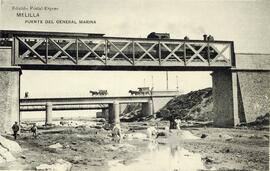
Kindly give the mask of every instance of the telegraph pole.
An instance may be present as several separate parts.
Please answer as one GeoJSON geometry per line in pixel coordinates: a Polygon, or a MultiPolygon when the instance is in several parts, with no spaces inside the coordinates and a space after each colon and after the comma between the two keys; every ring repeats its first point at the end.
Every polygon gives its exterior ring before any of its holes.
{"type": "Polygon", "coordinates": [[[154,86],[153,78],[153,75],[151,75],[152,86],[152,90],[154,86]]]}
{"type": "Polygon", "coordinates": [[[145,81],[146,81],[144,77],[144,88],[145,86],[145,81]]]}
{"type": "Polygon", "coordinates": [[[168,71],[166,71],[166,90],[168,90],[168,71]]]}
{"type": "Polygon", "coordinates": [[[177,85],[176,88],[178,92],[179,90],[178,77],[179,76],[176,76],[176,81],[177,85]]]}

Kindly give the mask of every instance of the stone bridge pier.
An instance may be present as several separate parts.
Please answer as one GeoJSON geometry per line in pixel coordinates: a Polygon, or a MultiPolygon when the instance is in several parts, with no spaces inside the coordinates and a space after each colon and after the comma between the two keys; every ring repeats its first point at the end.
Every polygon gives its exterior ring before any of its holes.
{"type": "Polygon", "coordinates": [[[108,119],[109,118],[108,122],[113,125],[121,123],[120,122],[120,105],[118,101],[114,101],[114,102],[109,104],[109,115],[108,119]]]}
{"type": "Polygon", "coordinates": [[[142,115],[144,116],[148,116],[153,114],[153,104],[152,100],[147,101],[149,102],[143,103],[142,104],[142,115]]]}
{"type": "Polygon", "coordinates": [[[236,59],[235,63],[236,67],[225,70],[220,70],[212,72],[213,96],[213,113],[215,114],[214,125],[220,127],[231,127],[235,126],[240,123],[247,123],[255,121],[257,117],[265,115],[266,113],[270,113],[270,55],[264,54],[236,54],[236,59]]]}
{"type": "MultiPolygon", "coordinates": [[[[120,123],[121,104],[120,105],[118,101],[114,101],[113,103],[109,104],[109,109],[108,109],[109,111],[108,122],[113,125],[120,123]]],[[[153,114],[153,104],[152,100],[147,101],[149,102],[143,102],[142,105],[142,112],[143,116],[148,116],[153,114]]]]}
{"type": "Polygon", "coordinates": [[[52,123],[52,117],[53,107],[52,103],[48,102],[46,104],[46,110],[45,121],[45,125],[51,125],[52,123]]]}
{"type": "Polygon", "coordinates": [[[11,57],[12,51],[10,47],[1,47],[0,50],[0,133],[11,133],[12,129],[11,128],[15,121],[20,122],[19,107],[20,85],[20,83],[21,67],[12,66],[12,59],[11,57]]]}

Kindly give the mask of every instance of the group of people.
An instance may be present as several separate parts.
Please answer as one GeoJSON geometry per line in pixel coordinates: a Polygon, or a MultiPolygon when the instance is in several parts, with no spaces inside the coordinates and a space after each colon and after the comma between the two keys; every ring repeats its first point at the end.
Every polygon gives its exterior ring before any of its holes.
{"type": "MultiPolygon", "coordinates": [[[[20,132],[20,127],[18,123],[19,122],[15,122],[12,127],[14,139],[16,140],[18,135],[19,130],[20,132]]],[[[36,138],[37,136],[37,127],[35,123],[34,123],[31,128],[30,131],[31,131],[33,136],[36,138]]]]}
{"type": "MultiPolygon", "coordinates": [[[[120,124],[118,123],[114,125],[112,129],[112,133],[113,141],[117,142],[119,143],[123,137],[121,130],[120,124]]],[[[170,126],[168,128],[169,130],[172,129],[180,130],[181,120],[180,118],[176,118],[173,116],[171,116],[169,120],[170,122],[170,126]]],[[[147,135],[147,138],[158,138],[159,135],[157,129],[158,129],[158,125],[157,124],[154,128],[154,126],[148,127],[146,131],[147,135]]]]}

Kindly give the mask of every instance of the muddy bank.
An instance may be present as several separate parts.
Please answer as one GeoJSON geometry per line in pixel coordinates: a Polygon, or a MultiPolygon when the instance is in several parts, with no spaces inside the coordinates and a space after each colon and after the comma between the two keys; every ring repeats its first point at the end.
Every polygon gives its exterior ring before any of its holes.
{"type": "Polygon", "coordinates": [[[186,158],[180,157],[188,151],[190,156],[196,155],[200,155],[200,160],[206,169],[226,170],[230,169],[249,170],[268,170],[269,166],[269,130],[236,129],[210,128],[205,127],[193,128],[186,128],[181,131],[175,131],[167,132],[163,129],[168,126],[168,122],[164,121],[160,121],[158,125],[160,135],[157,139],[149,140],[146,137],[146,128],[157,123],[148,122],[121,123],[124,134],[135,136],[126,136],[120,144],[112,141],[111,131],[82,126],[76,127],[58,127],[46,130],[35,139],[30,133],[25,132],[20,135],[17,141],[23,149],[23,152],[17,156],[17,161],[12,163],[7,163],[4,165],[0,165],[0,169],[21,169],[30,170],[34,169],[41,164],[49,164],[54,163],[57,159],[62,159],[72,164],[72,170],[94,170],[98,171],[115,170],[112,164],[113,161],[120,168],[127,168],[130,166],[136,167],[143,164],[145,159],[150,163],[151,154],[164,158],[164,162],[161,160],[162,167],[168,167],[165,160],[170,160],[182,163],[177,159],[186,160],[186,158]],[[174,150],[176,158],[172,158],[171,152],[167,158],[163,155],[174,150]],[[144,160],[140,160],[144,157],[144,160]],[[152,145],[157,144],[158,146],[152,145]]]}

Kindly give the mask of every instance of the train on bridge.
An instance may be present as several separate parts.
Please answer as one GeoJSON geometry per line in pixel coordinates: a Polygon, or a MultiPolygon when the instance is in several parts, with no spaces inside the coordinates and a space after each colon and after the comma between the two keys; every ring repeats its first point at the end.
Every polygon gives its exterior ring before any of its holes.
{"type": "Polygon", "coordinates": [[[163,63],[172,64],[172,62],[182,64],[197,63],[208,66],[212,62],[218,62],[222,64],[230,65],[230,58],[231,54],[225,54],[225,50],[230,46],[230,42],[222,41],[214,41],[211,35],[201,40],[190,40],[189,38],[181,39],[171,39],[169,33],[157,33],[153,32],[148,35],[147,38],[129,38],[105,37],[104,34],[89,34],[85,35],[81,34],[75,34],[72,36],[64,36],[59,33],[53,36],[37,32],[38,33],[21,32],[11,33],[3,31],[0,31],[1,38],[0,41],[0,46],[15,46],[16,54],[14,62],[19,65],[23,65],[28,63],[39,64],[45,63],[46,64],[58,64],[51,61],[62,60],[62,63],[71,62],[77,64],[88,65],[91,60],[97,62],[93,65],[107,64],[107,61],[118,62],[129,62],[123,64],[143,65],[147,65],[151,62],[158,62],[157,65],[161,65],[163,63]]]}

